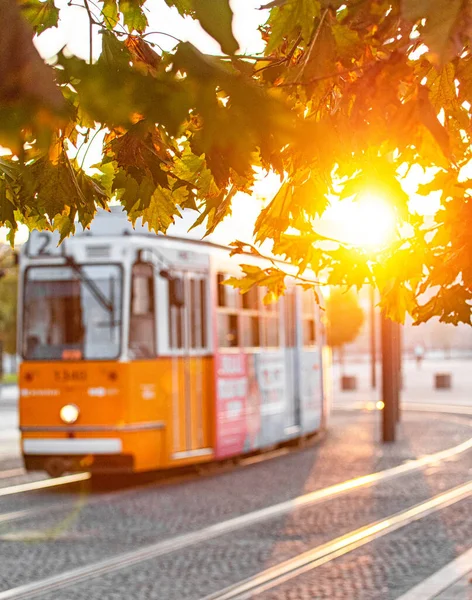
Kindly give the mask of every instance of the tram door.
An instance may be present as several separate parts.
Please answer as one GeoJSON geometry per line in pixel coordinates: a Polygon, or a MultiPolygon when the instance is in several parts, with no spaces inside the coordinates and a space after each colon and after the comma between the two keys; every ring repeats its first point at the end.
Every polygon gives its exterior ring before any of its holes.
{"type": "Polygon", "coordinates": [[[296,288],[288,289],[284,296],[284,317],[285,339],[285,363],[287,387],[287,402],[286,433],[296,433],[301,424],[300,395],[300,380],[299,376],[300,368],[299,362],[300,354],[298,351],[298,335],[297,331],[296,288]]]}
{"type": "Polygon", "coordinates": [[[212,453],[210,442],[210,424],[209,420],[212,376],[208,347],[207,316],[208,312],[208,276],[204,273],[181,272],[173,275],[180,288],[179,292],[181,296],[179,304],[173,303],[171,297],[169,302],[170,318],[170,347],[174,350],[172,360],[173,434],[173,459],[202,456],[212,453]]]}

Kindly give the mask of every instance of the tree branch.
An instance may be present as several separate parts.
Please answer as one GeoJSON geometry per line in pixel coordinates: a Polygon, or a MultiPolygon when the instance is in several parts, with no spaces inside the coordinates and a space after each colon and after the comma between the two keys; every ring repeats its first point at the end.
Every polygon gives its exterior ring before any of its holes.
{"type": "Polygon", "coordinates": [[[89,64],[91,65],[93,62],[93,24],[95,23],[95,19],[93,17],[89,7],[88,0],[84,0],[84,5],[88,15],[89,21],[89,64]]]}
{"type": "Polygon", "coordinates": [[[297,78],[297,79],[301,77],[311,57],[312,52],[317,40],[319,36],[325,19],[328,13],[329,9],[330,8],[326,8],[323,12],[316,30],[310,43],[306,57],[302,68],[297,78]]]}

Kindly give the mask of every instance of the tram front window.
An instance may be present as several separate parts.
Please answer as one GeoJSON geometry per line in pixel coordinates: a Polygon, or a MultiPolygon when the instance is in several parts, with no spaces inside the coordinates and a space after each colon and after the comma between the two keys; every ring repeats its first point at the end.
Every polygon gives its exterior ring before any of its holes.
{"type": "Polygon", "coordinates": [[[88,359],[95,360],[117,358],[120,352],[121,336],[122,275],[119,265],[76,265],[72,267],[54,266],[28,268],[25,275],[23,339],[23,357],[28,360],[88,359]]]}

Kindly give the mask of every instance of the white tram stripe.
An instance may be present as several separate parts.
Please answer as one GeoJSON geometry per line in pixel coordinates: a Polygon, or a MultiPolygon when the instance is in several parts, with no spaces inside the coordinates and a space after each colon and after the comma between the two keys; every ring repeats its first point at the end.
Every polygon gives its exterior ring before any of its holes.
{"type": "MultiPolygon", "coordinates": [[[[465,442],[446,450],[417,459],[389,469],[350,480],[262,509],[221,522],[191,533],[184,534],[131,551],[108,558],[95,563],[74,569],[40,580],[0,592],[0,600],[22,600],[67,587],[129,567],[139,563],[183,549],[247,527],[271,518],[278,517],[302,506],[312,505],[365,486],[370,486],[382,481],[410,473],[425,466],[449,459],[472,448],[472,437],[465,442]]],[[[352,533],[349,550],[345,550],[346,544],[339,546],[337,552],[344,553],[351,550],[357,539],[360,545],[374,539],[374,535],[382,535],[399,528],[410,522],[455,502],[472,494],[472,481],[464,486],[460,486],[437,496],[426,502],[378,523],[371,524],[352,533]]],[[[333,548],[325,562],[338,555],[333,548]]],[[[340,543],[340,538],[330,543],[340,543]]]]}
{"type": "Polygon", "coordinates": [[[70,455],[93,454],[116,454],[122,452],[122,442],[120,438],[73,438],[69,439],[49,438],[27,438],[23,440],[23,450],[24,454],[31,455],[65,454],[70,455]]]}

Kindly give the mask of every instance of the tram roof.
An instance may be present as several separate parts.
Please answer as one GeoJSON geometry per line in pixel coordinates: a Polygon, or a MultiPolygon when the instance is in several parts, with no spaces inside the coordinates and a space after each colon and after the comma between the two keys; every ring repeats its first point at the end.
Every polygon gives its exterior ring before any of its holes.
{"type": "Polygon", "coordinates": [[[200,225],[193,229],[190,229],[195,221],[197,216],[194,210],[184,210],[182,213],[182,218],[176,218],[175,223],[170,226],[165,234],[150,231],[147,225],[143,225],[141,217],[137,220],[134,226],[129,220],[121,206],[111,206],[109,212],[103,209],[99,209],[89,228],[85,230],[78,230],[74,237],[89,236],[95,237],[133,235],[164,238],[176,238],[180,240],[199,242],[220,246],[227,246],[220,237],[214,234],[208,236],[204,238],[206,230],[205,226],[200,225]]]}

